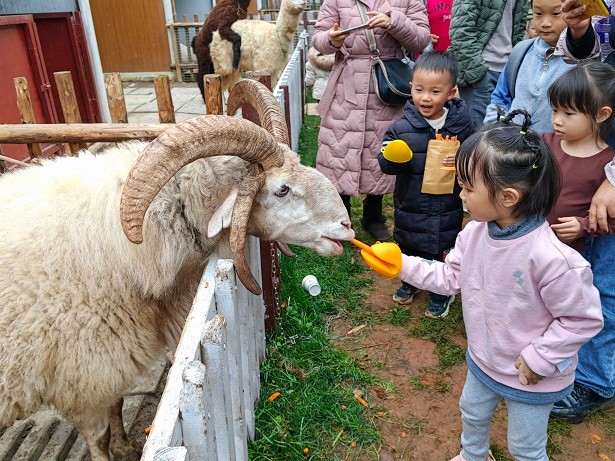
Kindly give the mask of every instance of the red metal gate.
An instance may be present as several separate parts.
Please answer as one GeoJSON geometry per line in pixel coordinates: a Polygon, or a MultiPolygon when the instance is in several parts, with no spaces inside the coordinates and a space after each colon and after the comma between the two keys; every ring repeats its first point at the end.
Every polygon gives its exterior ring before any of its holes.
{"type": "MultiPolygon", "coordinates": [[[[32,15],[16,15],[14,16],[0,16],[0,41],[3,45],[0,49],[0,123],[20,123],[21,119],[17,106],[16,93],[13,78],[18,77],[25,77],[28,81],[31,100],[35,118],[38,123],[57,123],[58,120],[44,59],[41,53],[41,46],[32,15]]],[[[22,145],[1,145],[5,155],[22,161],[29,159],[27,148],[22,145]]],[[[55,149],[53,145],[43,146],[43,154],[47,155],[55,149]]]]}

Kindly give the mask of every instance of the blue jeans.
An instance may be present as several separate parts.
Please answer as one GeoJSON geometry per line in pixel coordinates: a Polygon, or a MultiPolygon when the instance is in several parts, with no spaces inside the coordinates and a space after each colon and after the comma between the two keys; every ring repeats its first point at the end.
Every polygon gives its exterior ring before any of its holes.
{"type": "Polygon", "coordinates": [[[590,254],[590,261],[594,277],[594,284],[599,291],[604,319],[604,326],[600,333],[583,346],[578,353],[579,360],[576,372],[576,381],[584,384],[602,397],[609,398],[615,395],[615,235],[606,236],[592,239],[590,254]]]}
{"type": "MultiPolygon", "coordinates": [[[[486,461],[489,450],[490,427],[494,412],[501,397],[485,386],[468,370],[459,405],[462,418],[462,432],[461,439],[463,459],[467,461],[486,461]]],[[[553,404],[541,405],[531,405],[504,399],[508,412],[508,425],[507,436],[508,450],[516,461],[548,461],[546,450],[548,420],[553,404]]]]}
{"type": "Polygon", "coordinates": [[[468,107],[472,118],[477,126],[482,126],[486,111],[486,107],[491,103],[491,95],[495,88],[500,74],[499,72],[488,70],[481,80],[475,83],[474,86],[470,85],[459,88],[460,97],[464,100],[468,107]]]}

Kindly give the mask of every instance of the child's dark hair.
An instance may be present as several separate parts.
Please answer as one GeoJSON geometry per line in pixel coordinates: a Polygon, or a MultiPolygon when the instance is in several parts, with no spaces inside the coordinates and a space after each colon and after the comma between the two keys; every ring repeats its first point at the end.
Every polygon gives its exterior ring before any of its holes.
{"type": "Polygon", "coordinates": [[[607,138],[613,131],[613,116],[599,124],[596,120],[600,109],[605,106],[615,108],[615,71],[610,65],[599,62],[590,62],[571,69],[557,79],[548,89],[548,95],[551,106],[555,108],[569,109],[590,116],[594,133],[602,139],[607,138]]]}
{"type": "Polygon", "coordinates": [[[459,73],[457,60],[451,53],[432,50],[421,54],[414,63],[413,73],[421,70],[430,72],[443,73],[447,73],[450,75],[451,83],[451,87],[455,86],[459,73]]]}
{"type": "Polygon", "coordinates": [[[521,198],[511,211],[514,218],[526,218],[536,215],[546,216],[551,210],[559,194],[561,179],[559,167],[549,148],[540,135],[528,129],[530,122],[530,116],[525,110],[515,110],[500,119],[500,124],[488,126],[469,137],[461,146],[456,157],[456,167],[459,180],[472,187],[478,178],[483,181],[493,202],[499,191],[505,188],[512,187],[520,191],[521,198]],[[524,115],[524,121],[522,126],[510,123],[516,115],[524,115]]]}

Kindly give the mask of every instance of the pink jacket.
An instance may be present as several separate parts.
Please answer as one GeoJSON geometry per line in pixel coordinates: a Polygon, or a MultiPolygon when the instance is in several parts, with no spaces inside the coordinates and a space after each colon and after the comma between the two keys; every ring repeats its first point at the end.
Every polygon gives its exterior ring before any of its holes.
{"type": "Polygon", "coordinates": [[[579,253],[558,240],[546,221],[541,226],[520,237],[508,240],[496,240],[489,236],[487,223],[470,222],[458,236],[455,246],[444,262],[427,262],[417,257],[404,256],[400,278],[414,286],[434,292],[449,295],[461,292],[463,313],[470,356],[479,368],[494,380],[507,386],[529,392],[557,392],[573,383],[578,349],[602,329],[603,320],[599,293],[592,283],[593,279],[589,264],[579,253]],[[521,386],[514,364],[520,354],[534,372],[544,377],[537,385],[521,386]]]}
{"type": "MultiPolygon", "coordinates": [[[[357,196],[360,192],[378,195],[393,192],[396,177],[382,174],[378,164],[377,157],[384,134],[389,125],[401,116],[403,108],[385,106],[378,99],[374,92],[371,80],[371,55],[365,31],[361,30],[351,33],[339,51],[328,42],[328,33],[334,23],[338,23],[342,29],[361,24],[361,18],[356,2],[362,0],[324,0],[313,36],[313,47],[325,54],[336,53],[336,60],[325,92],[318,106],[318,112],[322,118],[319,136],[319,148],[317,156],[317,169],[333,182],[340,194],[357,196]]],[[[374,29],[377,46],[382,58],[403,57],[402,46],[410,53],[422,50],[429,41],[429,28],[424,3],[420,0],[375,0],[373,10],[386,13],[391,19],[391,26],[387,30],[380,28],[374,29]]]]}

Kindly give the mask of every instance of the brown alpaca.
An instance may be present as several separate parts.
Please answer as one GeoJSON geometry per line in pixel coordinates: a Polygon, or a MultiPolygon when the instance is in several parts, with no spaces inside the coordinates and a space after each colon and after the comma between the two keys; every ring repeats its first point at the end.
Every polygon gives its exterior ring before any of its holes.
{"type": "Polygon", "coordinates": [[[209,46],[212,40],[213,32],[217,30],[221,37],[232,43],[233,49],[233,68],[237,70],[240,58],[241,37],[231,29],[232,24],[238,20],[247,18],[247,10],[250,0],[220,0],[209,14],[200,32],[192,39],[192,47],[198,60],[198,66],[197,83],[203,97],[204,97],[204,84],[203,79],[204,75],[214,73],[214,67],[211,61],[209,46]]]}

